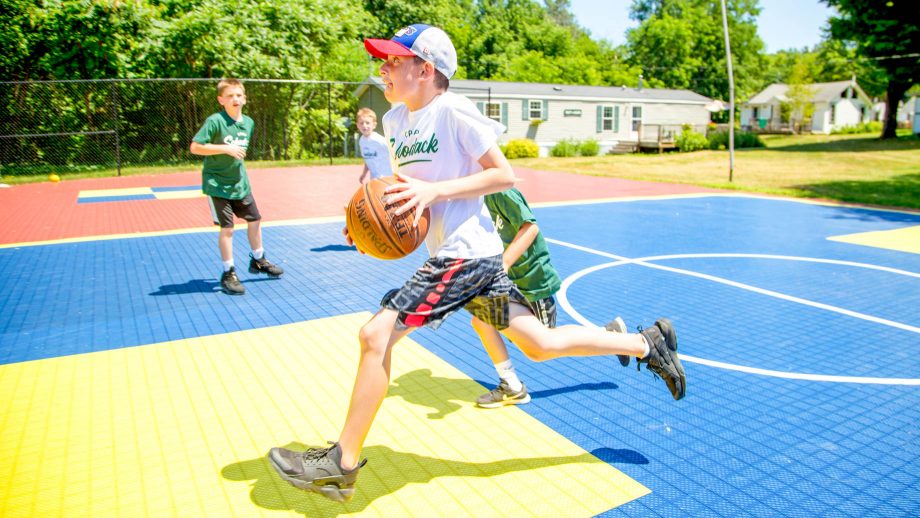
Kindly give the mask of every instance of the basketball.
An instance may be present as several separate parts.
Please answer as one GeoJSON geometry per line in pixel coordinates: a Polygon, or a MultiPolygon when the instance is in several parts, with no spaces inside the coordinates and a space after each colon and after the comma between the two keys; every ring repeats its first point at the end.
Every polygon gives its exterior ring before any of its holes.
{"type": "Polygon", "coordinates": [[[374,179],[363,185],[356,191],[346,209],[346,225],[350,236],[358,250],[374,257],[387,260],[402,258],[414,251],[424,240],[428,230],[429,210],[425,209],[416,228],[412,226],[415,215],[414,209],[398,216],[393,214],[406,200],[388,204],[384,202],[385,189],[398,181],[394,176],[374,179]]]}

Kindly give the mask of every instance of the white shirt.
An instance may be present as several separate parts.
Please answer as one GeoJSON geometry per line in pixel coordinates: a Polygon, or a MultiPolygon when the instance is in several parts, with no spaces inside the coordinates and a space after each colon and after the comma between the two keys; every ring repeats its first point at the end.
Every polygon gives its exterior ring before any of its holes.
{"type": "MultiPolygon", "coordinates": [[[[449,180],[470,175],[483,170],[478,161],[495,143],[504,130],[504,126],[480,113],[468,98],[449,92],[444,92],[424,107],[412,112],[403,104],[396,105],[383,116],[384,133],[389,140],[400,172],[410,177],[431,182],[449,180]]],[[[503,246],[481,197],[454,199],[438,202],[432,205],[426,243],[430,256],[473,259],[503,254],[503,246]]]]}
{"type": "Polygon", "coordinates": [[[371,132],[371,136],[366,138],[363,134],[359,138],[359,147],[362,155],[369,170],[371,179],[392,175],[390,157],[386,139],[377,132],[371,132]]]}

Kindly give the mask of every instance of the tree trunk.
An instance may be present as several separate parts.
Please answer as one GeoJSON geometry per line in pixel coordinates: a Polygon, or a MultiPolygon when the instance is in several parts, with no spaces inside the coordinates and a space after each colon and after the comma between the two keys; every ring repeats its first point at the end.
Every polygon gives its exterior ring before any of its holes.
{"type": "Polygon", "coordinates": [[[896,132],[897,126],[897,113],[899,104],[905,93],[911,86],[909,82],[904,82],[891,79],[888,85],[886,95],[886,118],[881,139],[890,139],[897,138],[896,132]]]}

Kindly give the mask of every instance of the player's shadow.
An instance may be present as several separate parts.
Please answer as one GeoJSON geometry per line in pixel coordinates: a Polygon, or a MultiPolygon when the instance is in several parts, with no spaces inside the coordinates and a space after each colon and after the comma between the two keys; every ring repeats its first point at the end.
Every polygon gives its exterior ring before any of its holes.
{"type": "MultiPolygon", "coordinates": [[[[147,294],[153,296],[178,295],[200,293],[215,293],[221,291],[219,280],[211,279],[194,279],[181,284],[171,284],[161,285],[157,291],[147,294]]],[[[272,281],[276,279],[266,277],[258,277],[260,278],[242,279],[239,281],[244,285],[256,282],[272,281]]]]}
{"type": "MultiPolygon", "coordinates": [[[[386,397],[401,397],[409,403],[434,409],[426,415],[431,419],[441,419],[451,413],[461,409],[465,405],[474,404],[477,397],[485,393],[495,384],[475,380],[435,377],[429,369],[417,369],[392,380],[386,397]]],[[[612,390],[620,388],[617,384],[610,382],[599,382],[597,383],[588,383],[530,392],[532,398],[546,398],[567,393],[583,391],[612,390]]]]}
{"type": "Polygon", "coordinates": [[[426,415],[430,419],[441,419],[449,414],[475,402],[476,397],[485,392],[484,387],[474,380],[438,377],[432,376],[431,369],[417,369],[392,380],[388,390],[387,397],[401,397],[409,403],[434,409],[426,415]]]}
{"type": "Polygon", "coordinates": [[[322,247],[311,248],[310,251],[313,252],[330,252],[353,251],[357,251],[356,247],[352,246],[343,245],[339,245],[326,245],[322,247]]]}
{"type": "MultiPolygon", "coordinates": [[[[396,492],[410,484],[427,484],[437,477],[490,477],[512,472],[533,470],[546,467],[576,463],[595,463],[600,461],[596,457],[588,453],[572,456],[504,459],[491,462],[478,463],[429,457],[412,453],[396,451],[386,446],[377,445],[365,448],[362,454],[370,460],[362,470],[353,500],[347,503],[337,503],[320,495],[295,488],[279,477],[265,457],[247,460],[225,466],[220,473],[224,479],[232,481],[250,481],[252,502],[263,509],[292,511],[307,516],[335,516],[363,511],[376,499],[396,492]]],[[[302,451],[305,447],[298,443],[290,443],[285,448],[302,451]]]]}

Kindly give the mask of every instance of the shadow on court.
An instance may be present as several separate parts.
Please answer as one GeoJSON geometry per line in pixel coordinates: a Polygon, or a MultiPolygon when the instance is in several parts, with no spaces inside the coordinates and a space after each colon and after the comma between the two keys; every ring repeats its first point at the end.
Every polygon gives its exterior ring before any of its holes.
{"type": "MultiPolygon", "coordinates": [[[[434,409],[426,415],[431,419],[442,419],[451,413],[474,404],[477,397],[485,393],[497,384],[468,379],[462,379],[435,377],[429,369],[417,369],[392,380],[386,397],[401,397],[409,403],[434,409]]],[[[573,392],[619,389],[618,385],[611,382],[601,382],[597,383],[584,383],[576,385],[530,392],[532,398],[545,398],[573,392]]],[[[482,409],[476,408],[482,411],[496,411],[493,409],[482,409]]]]}
{"type": "MultiPolygon", "coordinates": [[[[483,463],[475,463],[434,458],[405,452],[395,451],[388,447],[379,445],[365,448],[363,454],[370,460],[362,470],[353,500],[347,503],[337,503],[317,494],[295,488],[279,477],[264,457],[243,461],[225,466],[220,472],[224,479],[232,481],[250,481],[251,491],[250,498],[255,505],[267,510],[290,510],[306,516],[334,516],[362,511],[376,499],[396,492],[410,484],[427,484],[437,477],[490,477],[512,472],[525,471],[573,463],[591,463],[602,462],[589,452],[576,456],[509,459],[483,463]]],[[[284,447],[295,450],[306,450],[305,446],[299,443],[291,443],[284,447]]],[[[635,451],[631,454],[644,458],[635,451]]],[[[246,515],[245,511],[240,510],[240,515],[246,515]]]]}
{"type": "MultiPolygon", "coordinates": [[[[169,284],[160,286],[157,291],[149,293],[150,296],[179,295],[201,293],[217,293],[221,292],[220,281],[216,279],[194,279],[181,284],[169,284]]],[[[245,285],[256,282],[275,281],[276,278],[260,277],[249,279],[240,279],[240,282],[245,285]]]]}

